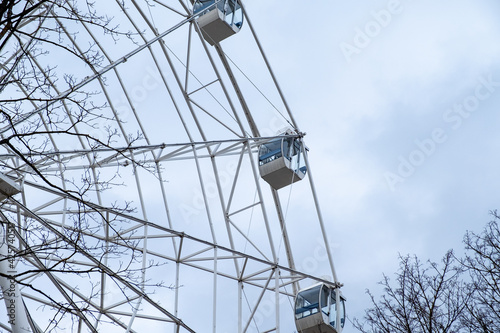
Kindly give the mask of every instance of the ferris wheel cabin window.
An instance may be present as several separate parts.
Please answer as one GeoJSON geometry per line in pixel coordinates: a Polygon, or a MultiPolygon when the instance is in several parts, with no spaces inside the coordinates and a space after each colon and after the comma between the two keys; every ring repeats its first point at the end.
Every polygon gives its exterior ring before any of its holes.
{"type": "Polygon", "coordinates": [[[296,298],[295,313],[296,319],[299,319],[315,314],[319,312],[319,295],[321,286],[317,286],[317,287],[304,291],[298,294],[296,298]]]}
{"type": "Polygon", "coordinates": [[[273,161],[276,159],[281,157],[282,155],[281,139],[278,139],[262,145],[260,149],[259,164],[260,165],[262,165],[273,161]]]}
{"type": "Polygon", "coordinates": [[[298,292],[295,304],[295,318],[297,330],[303,333],[341,333],[345,322],[345,298],[341,295],[340,290],[336,289],[332,286],[321,283],[298,292]],[[336,323],[338,318],[340,324],[336,323]]]}
{"type": "Polygon", "coordinates": [[[298,137],[287,135],[293,135],[293,132],[288,131],[282,134],[286,137],[280,137],[264,143],[259,147],[259,170],[261,177],[275,189],[279,189],[295,182],[303,179],[306,174],[305,158],[302,156],[303,152],[303,141],[298,137]]]}

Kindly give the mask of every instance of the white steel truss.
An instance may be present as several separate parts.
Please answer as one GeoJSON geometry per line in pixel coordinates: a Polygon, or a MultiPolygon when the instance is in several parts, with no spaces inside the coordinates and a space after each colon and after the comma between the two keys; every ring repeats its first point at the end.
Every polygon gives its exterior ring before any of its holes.
{"type": "MultiPolygon", "coordinates": [[[[27,21],[20,27],[39,39],[40,28],[53,23],[57,28],[44,33],[56,33],[62,47],[41,43],[51,54],[50,58],[30,47],[32,40],[18,39],[20,49],[6,55],[1,68],[2,89],[2,96],[11,96],[11,101],[2,101],[3,122],[0,126],[0,172],[20,186],[21,192],[0,202],[3,233],[2,259],[12,265],[10,271],[0,273],[0,281],[12,281],[22,301],[21,309],[32,332],[67,330],[75,332],[137,332],[152,331],[195,332],[288,332],[294,327],[293,299],[300,287],[319,281],[341,288],[334,267],[327,227],[322,216],[306,152],[308,179],[277,192],[260,179],[256,152],[260,145],[281,136],[275,133],[286,125],[302,136],[246,12],[246,30],[213,47],[204,41],[188,1],[119,1],[96,5],[120,24],[122,34],[115,40],[102,34],[91,22],[66,20],[59,6],[39,6],[37,20],[27,21]],[[27,90],[15,68],[25,58],[34,72],[39,72],[48,87],[43,96],[27,90]],[[266,88],[259,91],[243,72],[255,67],[266,79],[266,88]],[[63,58],[69,48],[75,58],[63,58]],[[72,77],[65,76],[65,70],[75,70],[72,77]],[[99,61],[88,61],[92,53],[99,61]]],[[[19,332],[9,320],[8,298],[4,297],[7,307],[1,312],[0,327],[7,332],[19,332]]],[[[83,2],[61,1],[68,9],[83,2]]]]}

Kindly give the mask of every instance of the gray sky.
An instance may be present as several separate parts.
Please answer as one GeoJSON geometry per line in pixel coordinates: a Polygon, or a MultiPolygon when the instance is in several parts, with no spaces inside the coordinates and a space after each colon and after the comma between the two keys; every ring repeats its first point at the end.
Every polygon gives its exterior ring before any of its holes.
{"type": "MultiPolygon", "coordinates": [[[[391,276],[398,266],[398,255],[415,254],[423,260],[439,260],[450,247],[462,252],[462,238],[466,230],[479,232],[490,219],[489,211],[498,208],[496,175],[500,162],[496,156],[500,143],[496,126],[500,119],[500,43],[499,2],[492,0],[465,1],[461,0],[428,1],[392,0],[363,2],[356,0],[345,2],[327,0],[307,1],[282,1],[254,0],[245,2],[245,6],[301,130],[305,132],[311,166],[334,257],[338,279],[345,284],[343,292],[348,300],[348,316],[360,318],[370,301],[364,290],[380,291],[377,284],[385,273],[391,276]]],[[[188,142],[179,121],[169,112],[173,110],[150,55],[143,51],[119,67],[152,142],[188,142]]],[[[307,224],[314,211],[306,181],[295,185],[290,207],[286,207],[293,249],[305,249],[294,253],[299,268],[314,275],[328,272],[317,233],[307,224]],[[311,252],[318,267],[310,266],[311,252]]],[[[182,174],[184,178],[165,172],[167,190],[172,194],[172,219],[184,223],[174,226],[183,231],[201,233],[206,231],[197,224],[205,218],[199,205],[198,181],[194,164],[174,162],[172,170],[182,174]],[[183,206],[191,209],[188,217],[182,212],[183,206]]],[[[256,47],[249,44],[248,24],[241,32],[222,43],[224,49],[263,92],[268,92],[270,81],[257,66],[256,47]]],[[[186,320],[200,326],[212,319],[210,311],[193,312],[191,300],[200,296],[190,286],[202,286],[199,275],[186,273],[184,303],[189,310],[186,320]]],[[[140,174],[150,220],[162,221],[162,198],[152,188],[160,182],[150,174],[140,174]]],[[[109,73],[108,84],[112,101],[129,132],[133,133],[135,124],[117,80],[109,73]]],[[[254,90],[248,102],[260,124],[268,122],[264,135],[274,135],[279,122],[263,109],[271,109],[254,90]]],[[[122,181],[133,185],[130,193],[118,187],[107,192],[106,200],[139,200],[132,195],[135,175],[122,170],[122,181]]],[[[166,37],[166,43],[183,58],[187,26],[166,37]]],[[[211,82],[213,73],[204,70],[208,62],[199,45],[192,52],[204,59],[192,64],[202,82],[211,82]]],[[[138,46],[129,42],[116,47],[107,47],[112,59],[117,59],[138,46]]],[[[218,313],[221,333],[225,323],[233,329],[235,308],[228,308],[228,312],[218,313]]],[[[208,201],[220,210],[215,182],[207,175],[205,183],[211,190],[208,201]]],[[[159,32],[171,27],[172,21],[152,10],[147,14],[155,17],[159,32]]],[[[242,224],[254,240],[260,241],[262,226],[255,217],[255,225],[242,224]]],[[[245,185],[253,179],[243,179],[241,197],[249,202],[256,200],[245,185]]],[[[220,172],[230,178],[234,173],[235,166],[221,161],[220,172]]],[[[205,126],[210,140],[218,137],[218,127],[205,126]]],[[[282,327],[282,332],[291,332],[296,328],[291,320],[282,327]]],[[[99,135],[105,125],[103,121],[92,135],[99,135]]],[[[242,214],[241,220],[254,218],[249,211],[242,214]]],[[[209,299],[211,286],[204,290],[203,299],[209,299]]],[[[207,158],[200,169],[212,169],[207,158]]],[[[241,85],[245,94],[250,85],[242,80],[241,85]]],[[[172,295],[166,294],[163,302],[172,302],[172,295]]],[[[268,208],[274,206],[267,190],[268,208]]],[[[283,203],[288,190],[280,190],[283,203]]],[[[280,243],[280,259],[284,261],[283,247],[280,243]]],[[[270,92],[270,100],[276,100],[276,92],[270,92]]],[[[160,47],[155,44],[152,48],[160,55],[160,47]]],[[[162,275],[166,281],[173,281],[174,277],[162,275]]],[[[211,100],[208,107],[221,107],[211,100]]],[[[233,205],[244,207],[245,200],[233,205]]],[[[85,41],[83,32],[77,37],[85,41]]],[[[212,305],[197,305],[206,309],[212,305]]],[[[62,62],[60,66],[73,64],[62,62]]]]}
{"type": "Polygon", "coordinates": [[[439,260],[450,247],[462,252],[462,238],[466,230],[480,231],[490,219],[488,212],[498,208],[498,172],[500,160],[496,157],[500,144],[497,126],[500,116],[500,24],[498,20],[500,4],[495,1],[359,1],[300,1],[272,2],[262,0],[247,3],[247,9],[291,105],[300,128],[305,132],[314,174],[323,210],[328,224],[330,240],[336,244],[334,253],[339,279],[344,282],[350,317],[361,317],[369,301],[364,289],[380,291],[376,284],[382,277],[382,272],[391,275],[398,267],[398,254],[415,254],[424,260],[439,260]]]}

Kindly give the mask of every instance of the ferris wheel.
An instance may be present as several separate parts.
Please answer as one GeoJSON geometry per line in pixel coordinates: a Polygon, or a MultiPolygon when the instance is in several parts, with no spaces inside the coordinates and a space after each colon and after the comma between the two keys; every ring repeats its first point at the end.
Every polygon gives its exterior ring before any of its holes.
{"type": "Polygon", "coordinates": [[[49,1],[29,8],[10,8],[20,17],[11,33],[2,37],[0,156],[0,282],[5,306],[0,306],[0,331],[11,332],[218,332],[341,332],[345,322],[345,301],[335,269],[327,229],[321,213],[304,135],[297,125],[242,1],[237,0],[119,1],[88,5],[87,1],[49,1]]]}

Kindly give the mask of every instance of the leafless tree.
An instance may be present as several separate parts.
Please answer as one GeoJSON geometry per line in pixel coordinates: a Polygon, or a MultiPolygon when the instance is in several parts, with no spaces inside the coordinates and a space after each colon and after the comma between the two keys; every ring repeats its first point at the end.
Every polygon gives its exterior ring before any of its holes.
{"type": "Polygon", "coordinates": [[[492,211],[494,220],[488,223],[480,235],[469,231],[464,236],[465,252],[463,259],[455,257],[452,251],[448,252],[443,259],[441,265],[429,262],[427,266],[422,265],[417,257],[400,257],[400,270],[396,274],[396,285],[394,286],[386,275],[381,283],[384,293],[378,301],[369,290],[368,293],[372,301],[372,307],[367,309],[364,320],[354,320],[354,325],[360,332],[404,332],[408,333],[423,332],[457,332],[492,333],[500,331],[500,232],[498,224],[500,217],[496,211],[492,211]]]}
{"type": "MultiPolygon", "coordinates": [[[[114,26],[112,18],[96,12],[92,1],[54,0],[27,1],[8,0],[0,2],[0,145],[1,150],[0,172],[14,181],[26,184],[30,178],[67,202],[64,224],[71,220],[72,225],[62,225],[48,217],[42,217],[30,210],[22,199],[8,198],[0,204],[0,220],[5,240],[9,237],[8,252],[1,255],[0,260],[16,266],[16,272],[0,272],[0,277],[15,282],[37,294],[42,303],[56,311],[44,330],[54,331],[63,317],[74,316],[75,323],[83,322],[93,331],[92,318],[96,319],[100,314],[90,303],[98,303],[103,291],[99,281],[91,277],[105,275],[122,290],[123,297],[131,302],[141,293],[146,299],[148,283],[140,277],[145,267],[141,262],[140,242],[130,234],[125,237],[121,236],[128,223],[120,214],[132,213],[135,209],[128,203],[117,204],[112,207],[100,207],[87,198],[111,186],[120,185],[115,180],[117,173],[105,177],[90,169],[74,178],[63,175],[68,162],[59,152],[56,142],[72,142],[83,151],[88,159],[97,159],[100,148],[136,167],[148,167],[137,157],[126,153],[112,145],[121,140],[125,149],[140,139],[140,135],[122,138],[115,127],[99,125],[111,119],[101,111],[108,107],[105,99],[99,99],[98,93],[86,84],[92,80],[101,85],[106,84],[100,76],[104,57],[100,47],[90,41],[75,43],[80,28],[98,31],[112,41],[123,36],[131,40],[131,35],[114,26]],[[91,284],[76,297],[65,290],[68,286],[61,287],[61,276],[70,274],[77,277],[87,277],[91,284]],[[78,68],[88,68],[95,75],[89,79],[78,74],[78,68]],[[61,68],[61,58],[70,64],[74,72],[61,68]],[[104,135],[97,137],[90,134],[97,126],[104,135]],[[41,274],[46,277],[40,284],[33,278],[41,274]],[[113,265],[106,258],[121,258],[113,265]],[[48,280],[55,287],[43,289],[48,280]],[[112,241],[103,241],[110,234],[115,235],[112,241]],[[50,164],[59,166],[48,170],[50,164]],[[54,288],[59,288],[57,298],[54,288]]],[[[162,264],[157,262],[148,262],[146,268],[162,264]]],[[[153,286],[162,286],[161,281],[153,286]]]]}
{"type": "Polygon", "coordinates": [[[460,320],[470,299],[470,295],[462,279],[463,271],[454,257],[453,252],[449,251],[442,259],[440,263],[428,262],[424,264],[416,257],[408,256],[400,257],[400,267],[397,273],[394,284],[386,274],[380,283],[383,287],[384,294],[377,300],[371,292],[367,291],[373,306],[366,310],[364,320],[354,320],[354,327],[364,333],[372,332],[377,333],[421,333],[470,332],[462,326],[460,320]]]}
{"type": "Polygon", "coordinates": [[[470,281],[469,288],[473,291],[472,302],[467,303],[467,312],[462,321],[463,325],[469,328],[472,332],[491,333],[500,331],[500,232],[498,224],[499,216],[496,210],[491,213],[495,219],[488,224],[480,235],[472,232],[467,232],[464,238],[464,242],[466,247],[466,256],[461,262],[470,274],[470,281]]]}

